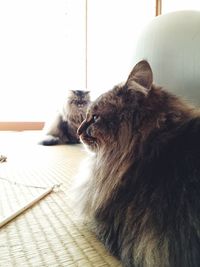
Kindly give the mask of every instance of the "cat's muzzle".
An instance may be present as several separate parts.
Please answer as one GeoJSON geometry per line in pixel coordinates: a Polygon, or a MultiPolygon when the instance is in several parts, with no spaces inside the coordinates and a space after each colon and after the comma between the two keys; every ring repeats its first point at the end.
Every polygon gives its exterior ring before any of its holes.
{"type": "Polygon", "coordinates": [[[88,145],[90,145],[90,146],[95,144],[96,143],[96,139],[92,136],[91,132],[91,128],[89,126],[91,125],[85,120],[84,120],[78,129],[77,132],[82,142],[88,145]]]}

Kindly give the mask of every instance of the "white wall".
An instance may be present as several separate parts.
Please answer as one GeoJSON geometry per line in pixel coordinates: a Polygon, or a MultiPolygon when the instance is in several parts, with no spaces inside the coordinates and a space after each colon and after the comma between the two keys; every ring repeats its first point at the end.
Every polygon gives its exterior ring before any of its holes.
{"type": "Polygon", "coordinates": [[[162,0],[162,12],[163,14],[166,13],[181,10],[192,9],[196,10],[200,10],[200,1],[198,0],[162,0]]]}

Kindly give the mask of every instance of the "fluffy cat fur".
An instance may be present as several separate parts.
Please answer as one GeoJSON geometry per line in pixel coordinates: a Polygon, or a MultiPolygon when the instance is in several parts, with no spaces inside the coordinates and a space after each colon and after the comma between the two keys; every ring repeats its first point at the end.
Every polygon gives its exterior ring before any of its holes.
{"type": "Polygon", "coordinates": [[[57,113],[55,117],[51,122],[46,124],[44,129],[45,135],[39,144],[44,145],[70,144],[74,144],[79,143],[80,140],[77,134],[77,130],[81,123],[86,117],[86,111],[88,106],[90,102],[90,96],[89,91],[77,90],[69,90],[65,103],[62,107],[57,113]]]}
{"type": "Polygon", "coordinates": [[[78,130],[81,140],[93,154],[90,160],[90,173],[79,188],[79,201],[84,216],[91,221],[92,227],[98,237],[104,244],[109,251],[119,259],[125,267],[200,267],[200,117],[199,112],[176,96],[153,84],[153,76],[151,68],[147,61],[143,60],[134,67],[126,82],[103,94],[90,106],[85,119],[78,130]]]}

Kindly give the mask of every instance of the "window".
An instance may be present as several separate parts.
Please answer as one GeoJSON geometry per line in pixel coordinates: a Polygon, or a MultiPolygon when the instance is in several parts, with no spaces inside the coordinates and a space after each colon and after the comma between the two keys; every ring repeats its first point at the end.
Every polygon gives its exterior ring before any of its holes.
{"type": "Polygon", "coordinates": [[[144,25],[155,16],[155,0],[62,0],[0,0],[0,121],[44,121],[57,107],[65,95],[66,89],[90,89],[95,96],[108,89],[125,78],[132,67],[131,60],[135,42],[138,34],[144,25]]]}
{"type": "Polygon", "coordinates": [[[111,89],[117,83],[124,81],[129,73],[133,66],[132,60],[134,49],[138,35],[147,22],[155,16],[155,0],[139,0],[141,1],[133,0],[100,0],[88,0],[88,10],[87,14],[88,20],[88,50],[88,56],[87,60],[88,64],[88,88],[97,95],[103,91],[111,89]]]}
{"type": "Polygon", "coordinates": [[[65,91],[69,88],[83,88],[85,84],[85,4],[83,0],[68,1],[64,0],[5,0],[7,1],[0,0],[0,90],[1,94],[0,101],[0,121],[43,121],[51,110],[59,103],[61,97],[64,97],[65,91]]]}

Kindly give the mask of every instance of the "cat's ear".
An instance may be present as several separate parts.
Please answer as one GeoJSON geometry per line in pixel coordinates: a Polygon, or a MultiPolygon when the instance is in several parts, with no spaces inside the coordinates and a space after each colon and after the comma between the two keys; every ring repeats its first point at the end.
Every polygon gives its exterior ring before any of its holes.
{"type": "Polygon", "coordinates": [[[134,67],[129,76],[126,83],[128,85],[132,82],[130,81],[134,81],[136,82],[142,86],[147,89],[150,89],[152,85],[153,81],[153,73],[151,68],[149,64],[146,60],[141,60],[143,61],[138,62],[134,67]]]}

